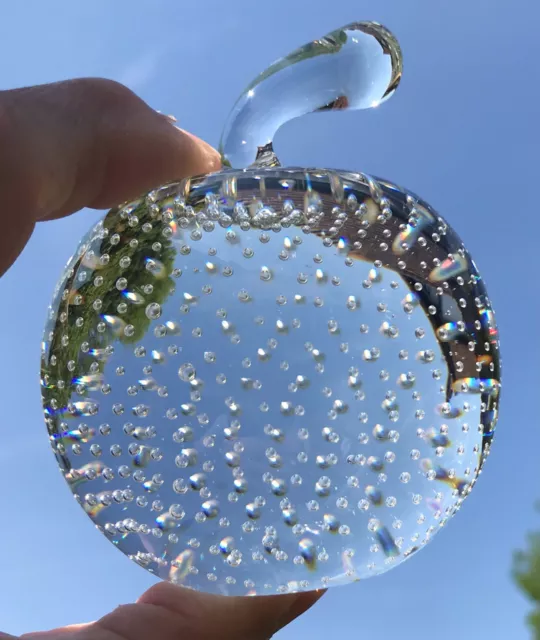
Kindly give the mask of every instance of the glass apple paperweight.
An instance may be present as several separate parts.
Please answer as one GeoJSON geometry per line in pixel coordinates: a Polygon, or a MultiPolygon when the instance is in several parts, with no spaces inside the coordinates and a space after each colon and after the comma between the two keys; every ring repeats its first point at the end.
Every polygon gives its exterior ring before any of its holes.
{"type": "Polygon", "coordinates": [[[488,453],[497,418],[500,384],[498,335],[492,308],[476,266],[451,226],[419,197],[391,183],[356,171],[281,167],[271,142],[277,129],[289,119],[325,109],[367,109],[387,99],[398,86],[402,69],[401,47],[389,31],[377,23],[355,23],[302,47],[261,74],[239,99],[226,125],[221,143],[224,171],[163,186],[108,213],[81,242],[62,275],[51,304],[42,349],[42,392],[47,427],[53,450],[72,493],[99,530],[127,556],[160,578],[196,589],[230,595],[269,594],[324,588],[373,576],[396,566],[423,547],[460,507],[474,485],[488,453]]]}

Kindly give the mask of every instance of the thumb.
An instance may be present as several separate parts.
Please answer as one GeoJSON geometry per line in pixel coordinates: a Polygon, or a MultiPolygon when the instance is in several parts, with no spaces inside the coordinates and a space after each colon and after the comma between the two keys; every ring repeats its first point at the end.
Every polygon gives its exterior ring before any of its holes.
{"type": "Polygon", "coordinates": [[[315,591],[295,594],[249,597],[226,597],[197,592],[163,582],[155,585],[142,595],[136,604],[123,605],[96,622],[82,625],[76,625],[46,632],[31,633],[20,637],[26,640],[147,640],[152,637],[161,640],[267,640],[278,631],[313,606],[323,595],[325,591],[315,591]]]}
{"type": "Polygon", "coordinates": [[[241,597],[226,597],[202,593],[178,587],[169,583],[162,582],[157,584],[141,596],[137,604],[121,607],[99,621],[98,626],[129,640],[145,640],[150,637],[158,637],[162,640],[176,640],[183,637],[192,640],[265,640],[309,609],[323,595],[323,591],[271,596],[241,597]]]}
{"type": "Polygon", "coordinates": [[[13,262],[28,240],[37,221],[65,216],[84,207],[107,208],[137,196],[163,183],[184,177],[217,170],[221,166],[218,153],[201,140],[177,127],[166,117],[155,111],[123,85],[106,79],[79,79],[51,84],[0,92],[0,226],[3,231],[0,241],[0,274],[13,262]]]}

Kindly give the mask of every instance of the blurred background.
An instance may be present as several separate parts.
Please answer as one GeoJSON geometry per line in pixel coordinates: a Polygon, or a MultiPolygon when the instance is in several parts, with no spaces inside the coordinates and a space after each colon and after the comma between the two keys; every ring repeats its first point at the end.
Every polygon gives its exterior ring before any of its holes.
{"type": "MultiPolygon", "coordinates": [[[[539,4],[533,0],[455,0],[451,3],[435,3],[431,0],[273,0],[267,3],[242,0],[121,0],[4,2],[0,6],[0,90],[82,76],[104,76],[125,83],[156,109],[176,115],[180,125],[217,146],[226,114],[245,85],[272,61],[308,41],[355,20],[375,20],[388,26],[397,36],[405,53],[404,79],[395,97],[378,109],[365,112],[319,114],[287,124],[277,136],[276,149],[282,163],[356,169],[384,177],[419,193],[456,227],[484,275],[499,321],[503,359],[503,393],[498,434],[482,477],[457,518],[411,561],[384,576],[330,591],[314,609],[278,635],[280,640],[338,638],[526,639],[536,637],[526,617],[534,611],[533,596],[540,600],[540,575],[534,576],[534,542],[527,534],[540,528],[540,518],[534,506],[540,492],[536,367],[540,356],[537,325],[540,306],[538,271],[539,226],[536,220],[539,132],[538,115],[539,4]],[[514,555],[519,549],[518,574],[513,575],[514,555]]],[[[20,260],[0,281],[0,388],[2,437],[0,451],[0,630],[15,634],[98,618],[119,604],[132,601],[154,582],[154,578],[112,548],[74,501],[50,451],[42,416],[38,373],[42,326],[55,282],[81,236],[98,218],[99,212],[85,210],[70,218],[40,225],[20,260]]]]}

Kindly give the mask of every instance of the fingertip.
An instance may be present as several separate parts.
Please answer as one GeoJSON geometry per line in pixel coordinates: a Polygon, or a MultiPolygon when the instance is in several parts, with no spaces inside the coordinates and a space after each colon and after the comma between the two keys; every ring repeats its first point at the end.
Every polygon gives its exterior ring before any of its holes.
{"type": "Polygon", "coordinates": [[[106,208],[136,197],[160,185],[199,175],[211,173],[221,169],[221,159],[219,153],[203,140],[177,126],[167,118],[147,107],[137,114],[135,107],[130,111],[130,115],[118,114],[116,121],[109,116],[108,126],[101,130],[101,155],[106,158],[106,167],[98,194],[88,206],[95,208],[106,208]]]}
{"type": "Polygon", "coordinates": [[[205,141],[191,133],[182,129],[175,125],[175,128],[184,136],[190,140],[197,150],[198,152],[202,168],[203,169],[201,173],[210,173],[217,171],[221,168],[221,157],[218,151],[205,141]]]}
{"type": "Polygon", "coordinates": [[[250,597],[222,596],[204,593],[176,586],[166,582],[159,582],[152,587],[139,598],[138,604],[157,606],[174,613],[182,620],[185,629],[203,631],[210,637],[220,629],[227,629],[229,634],[223,638],[267,638],[306,612],[324,595],[325,590],[279,595],[256,596],[250,597]]]}
{"type": "Polygon", "coordinates": [[[318,602],[326,592],[326,590],[320,590],[304,592],[297,594],[291,605],[280,620],[280,628],[288,624],[306,612],[318,602]]]}

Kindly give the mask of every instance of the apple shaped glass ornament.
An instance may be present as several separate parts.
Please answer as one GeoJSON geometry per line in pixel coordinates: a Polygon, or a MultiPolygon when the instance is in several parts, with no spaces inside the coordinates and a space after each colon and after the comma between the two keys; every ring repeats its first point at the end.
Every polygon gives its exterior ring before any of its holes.
{"type": "Polygon", "coordinates": [[[396,566],[425,545],[459,508],[472,489],[488,453],[497,420],[500,385],[499,343],[493,311],[477,267],[451,226],[421,198],[391,183],[356,171],[282,167],[271,146],[275,132],[286,121],[318,110],[371,108],[388,98],[399,84],[402,68],[401,49],[392,34],[378,23],[353,23],[305,46],[272,65],[250,85],[234,107],[221,141],[224,170],[166,185],[110,211],[83,239],[59,280],[50,309],[42,347],[41,379],[45,418],[52,448],[72,493],[99,530],[127,556],[162,579],[204,591],[230,595],[271,594],[324,588],[373,576],[396,566]]]}

